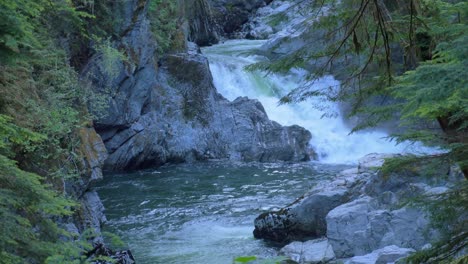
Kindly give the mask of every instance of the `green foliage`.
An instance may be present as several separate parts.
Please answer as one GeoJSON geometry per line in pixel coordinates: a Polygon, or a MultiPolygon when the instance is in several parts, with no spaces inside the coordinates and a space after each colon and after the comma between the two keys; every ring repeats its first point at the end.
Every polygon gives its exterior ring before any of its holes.
{"type": "Polygon", "coordinates": [[[117,74],[121,71],[119,66],[123,63],[128,63],[129,60],[123,52],[113,47],[109,39],[104,41],[100,41],[96,48],[96,52],[101,55],[99,61],[104,72],[108,75],[111,80],[117,77],[117,74]]]}
{"type": "Polygon", "coordinates": [[[236,257],[234,260],[234,264],[241,263],[247,263],[258,259],[257,258],[256,256],[242,256],[240,257],[236,257]]]}
{"type": "MultiPolygon", "coordinates": [[[[61,250],[62,244],[56,243],[60,236],[67,236],[66,232],[60,228],[52,221],[52,217],[60,217],[72,215],[70,208],[76,204],[70,200],[64,198],[44,184],[44,178],[36,174],[27,172],[18,168],[17,163],[5,155],[11,156],[13,148],[17,146],[23,147],[23,151],[33,151],[35,145],[45,141],[44,137],[27,129],[19,127],[11,123],[12,119],[0,114],[0,229],[2,234],[0,238],[1,258],[6,263],[42,262],[49,256],[58,254],[61,250]]],[[[74,248],[75,253],[79,248],[74,248]]]]}
{"type": "Polygon", "coordinates": [[[458,163],[464,170],[468,168],[468,87],[466,82],[468,75],[465,69],[468,65],[468,49],[466,45],[468,36],[460,35],[454,39],[439,43],[434,52],[433,59],[422,63],[413,71],[409,71],[397,79],[397,83],[389,89],[395,98],[401,99],[405,102],[400,109],[402,116],[403,125],[409,126],[418,120],[438,120],[443,129],[444,135],[437,131],[429,130],[418,131],[410,130],[405,134],[398,136],[400,141],[408,139],[417,140],[431,144],[435,142],[440,146],[450,151],[452,161],[458,163]]]}
{"type": "Polygon", "coordinates": [[[167,52],[171,50],[178,40],[177,38],[177,34],[179,30],[179,14],[177,1],[171,0],[150,0],[148,8],[148,16],[150,20],[153,34],[155,36],[158,46],[158,53],[162,54],[167,52]]]}
{"type": "MultiPolygon", "coordinates": [[[[352,108],[349,116],[359,115],[361,122],[352,131],[374,127],[384,121],[399,119],[402,131],[391,136],[398,143],[408,140],[419,141],[446,151],[442,154],[422,157],[412,156],[393,159],[386,162],[381,172],[386,175],[408,169],[420,170],[423,162],[424,174],[437,173],[439,164],[457,164],[468,179],[468,75],[466,71],[468,64],[468,5],[468,1],[430,0],[393,1],[349,0],[345,1],[330,0],[321,2],[329,8],[328,15],[320,17],[310,16],[310,20],[316,20],[308,34],[315,36],[304,47],[266,63],[257,64],[249,68],[277,72],[285,72],[295,67],[311,70],[311,74],[302,84],[280,100],[284,103],[303,101],[313,96],[326,98],[330,100],[351,102],[352,108]],[[341,82],[339,93],[334,89],[315,90],[314,83],[322,77],[333,73],[341,82]]],[[[467,187],[466,182],[442,197],[424,197],[420,204],[426,206],[432,214],[433,224],[440,228],[447,228],[448,237],[464,236],[459,242],[446,239],[432,250],[414,258],[412,263],[437,263],[450,260],[459,244],[466,246],[466,222],[458,223],[458,219],[466,219],[467,187]]]]}
{"type": "Polygon", "coordinates": [[[121,240],[121,239],[119,236],[113,233],[109,232],[102,232],[102,234],[104,238],[112,248],[121,248],[125,246],[127,245],[121,240]]]}
{"type": "MultiPolygon", "coordinates": [[[[65,51],[58,39],[68,38],[73,42],[73,35],[90,40],[84,31],[87,20],[93,19],[94,15],[87,12],[87,8],[78,11],[75,6],[87,6],[92,1],[32,0],[0,0],[0,219],[0,263],[84,263],[86,258],[84,254],[91,246],[87,239],[74,237],[56,224],[70,217],[78,207],[74,201],[64,196],[65,182],[73,182],[82,171],[83,167],[79,149],[80,144],[76,130],[84,124],[89,123],[90,117],[86,109],[87,102],[94,96],[79,82],[76,70],[69,65],[70,53],[65,51]]],[[[107,49],[105,54],[113,54],[114,50],[107,49]]],[[[73,43],[69,48],[73,50],[73,43]]]]}
{"type": "Polygon", "coordinates": [[[312,41],[324,45],[307,45],[284,56],[280,56],[271,62],[264,62],[249,67],[250,70],[260,70],[276,72],[286,72],[293,67],[312,69],[310,76],[300,85],[286,96],[281,99],[282,103],[300,102],[312,97],[319,97],[334,101],[350,101],[352,106],[349,116],[359,115],[361,122],[354,127],[353,132],[378,125],[384,121],[400,118],[400,124],[405,132],[392,135],[397,143],[408,140],[419,141],[448,150],[450,161],[459,164],[464,172],[468,175],[468,112],[467,59],[468,5],[467,1],[382,1],[360,0],[339,1],[329,0],[322,3],[329,8],[328,16],[315,17],[320,11],[314,12],[309,19],[316,20],[307,36],[313,32],[315,37],[312,41]],[[341,89],[315,89],[314,84],[318,79],[330,73],[337,75],[341,82],[341,89]],[[439,124],[442,130],[436,129],[439,124]],[[317,39],[317,33],[321,38],[317,39]]]}
{"type": "Polygon", "coordinates": [[[288,259],[287,257],[281,256],[273,258],[264,259],[260,259],[256,256],[239,256],[241,257],[237,257],[233,260],[233,264],[253,263],[266,264],[279,264],[288,259]]]}
{"type": "Polygon", "coordinates": [[[282,23],[286,21],[287,21],[288,18],[286,14],[282,13],[277,13],[279,14],[271,15],[271,16],[267,18],[267,24],[272,27],[274,27],[278,26],[282,23]]]}
{"type": "Polygon", "coordinates": [[[68,1],[52,0],[54,1],[38,0],[2,0],[0,3],[0,59],[3,61],[10,61],[16,56],[26,50],[41,48],[41,34],[36,34],[43,30],[48,31],[50,28],[44,26],[41,19],[46,18],[50,21],[49,26],[56,32],[61,32],[61,30],[79,29],[83,27],[82,18],[91,17],[88,13],[76,10],[72,4],[68,1]]]}

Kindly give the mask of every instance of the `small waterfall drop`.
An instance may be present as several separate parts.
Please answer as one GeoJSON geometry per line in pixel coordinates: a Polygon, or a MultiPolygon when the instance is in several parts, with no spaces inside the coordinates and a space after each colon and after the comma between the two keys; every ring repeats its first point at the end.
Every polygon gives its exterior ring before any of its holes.
{"type": "MultiPolygon", "coordinates": [[[[388,135],[382,132],[360,132],[349,135],[350,128],[346,126],[341,117],[322,117],[325,112],[338,112],[337,106],[330,102],[319,101],[320,99],[314,98],[300,103],[284,105],[278,105],[279,98],[298,85],[305,72],[294,70],[286,76],[275,74],[267,74],[256,71],[246,71],[243,67],[263,60],[261,56],[253,55],[255,50],[261,47],[266,42],[263,40],[230,40],[225,43],[201,49],[208,58],[217,91],[231,101],[240,96],[246,96],[250,98],[259,100],[263,105],[270,119],[274,120],[283,125],[290,125],[297,124],[309,130],[312,134],[311,145],[317,153],[320,161],[326,163],[339,163],[343,164],[354,163],[360,158],[370,153],[399,153],[411,151],[409,144],[403,144],[397,145],[393,142],[388,140],[388,135]],[[317,105],[326,109],[322,111],[318,109],[317,105]]],[[[314,85],[326,87],[339,85],[338,81],[330,76],[321,79],[314,85]]]]}

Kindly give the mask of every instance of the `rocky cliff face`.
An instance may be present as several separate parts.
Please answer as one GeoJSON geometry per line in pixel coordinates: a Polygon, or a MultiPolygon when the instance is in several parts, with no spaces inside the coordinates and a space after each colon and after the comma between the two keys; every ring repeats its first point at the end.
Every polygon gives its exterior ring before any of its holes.
{"type": "Polygon", "coordinates": [[[216,22],[221,28],[223,33],[227,36],[232,36],[237,31],[241,30],[243,25],[248,22],[250,17],[254,14],[256,10],[272,2],[272,0],[210,0],[211,4],[213,7],[213,15],[216,22]]]}
{"type": "Polygon", "coordinates": [[[197,44],[201,46],[206,46],[218,43],[220,38],[221,28],[215,23],[211,4],[206,0],[195,0],[189,1],[185,0],[184,3],[184,8],[185,16],[187,20],[187,30],[188,40],[197,44]]]}
{"type": "Polygon", "coordinates": [[[102,179],[103,175],[101,169],[108,155],[104,143],[93,127],[80,128],[78,132],[80,143],[78,152],[82,158],[81,164],[77,164],[81,169],[82,173],[80,178],[66,182],[65,186],[67,194],[77,199],[80,205],[79,209],[76,212],[70,219],[61,219],[61,225],[68,231],[77,238],[82,238],[86,233],[93,234],[88,237],[94,248],[86,253],[87,257],[107,256],[122,264],[130,264],[134,263],[133,256],[129,250],[118,251],[116,252],[108,248],[105,243],[101,231],[101,226],[105,223],[106,219],[104,212],[104,207],[97,193],[93,188],[94,184],[102,179]]]}
{"type": "Polygon", "coordinates": [[[183,0],[185,16],[187,20],[186,30],[188,36],[188,40],[196,43],[201,46],[206,46],[218,43],[220,39],[225,38],[241,37],[244,35],[239,32],[243,29],[243,25],[248,22],[252,15],[260,8],[270,4],[273,0],[183,0]]]}
{"type": "Polygon", "coordinates": [[[126,5],[133,5],[134,13],[126,26],[125,35],[113,45],[129,55],[127,59],[116,62],[117,72],[109,73],[103,68],[100,62],[102,55],[97,54],[91,58],[82,75],[88,76],[100,94],[109,95],[109,102],[104,117],[96,121],[95,126],[102,137],[110,156],[106,162],[106,168],[113,170],[136,169],[160,165],[164,163],[223,158],[239,161],[301,161],[309,159],[308,142],[311,136],[309,132],[299,126],[283,127],[270,120],[259,102],[245,98],[239,98],[233,102],[229,102],[216,92],[206,58],[198,52],[197,46],[192,43],[186,52],[166,55],[161,58],[155,56],[156,44],[152,36],[145,9],[141,7],[139,1],[129,1],[126,5]]]}

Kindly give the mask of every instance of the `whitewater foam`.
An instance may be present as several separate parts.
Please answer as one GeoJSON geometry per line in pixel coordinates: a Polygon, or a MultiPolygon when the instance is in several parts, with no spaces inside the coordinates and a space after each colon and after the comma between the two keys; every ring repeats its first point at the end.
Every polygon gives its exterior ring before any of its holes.
{"type": "MultiPolygon", "coordinates": [[[[246,66],[265,59],[255,54],[255,50],[266,42],[262,40],[231,40],[224,43],[202,49],[204,54],[208,57],[215,85],[218,91],[230,101],[240,96],[246,96],[260,101],[271,119],[283,125],[299,125],[309,130],[312,134],[311,145],[316,152],[320,161],[325,163],[348,164],[356,163],[358,159],[370,153],[414,153],[416,149],[421,149],[419,145],[415,148],[410,147],[414,144],[397,144],[389,139],[387,133],[376,131],[354,133],[350,135],[350,129],[339,115],[338,106],[331,102],[318,98],[294,104],[278,105],[279,99],[301,83],[306,73],[300,70],[293,70],[289,75],[269,74],[258,71],[245,71],[246,66]]],[[[330,87],[339,87],[339,82],[331,76],[327,76],[313,83],[316,90],[330,87]]]]}

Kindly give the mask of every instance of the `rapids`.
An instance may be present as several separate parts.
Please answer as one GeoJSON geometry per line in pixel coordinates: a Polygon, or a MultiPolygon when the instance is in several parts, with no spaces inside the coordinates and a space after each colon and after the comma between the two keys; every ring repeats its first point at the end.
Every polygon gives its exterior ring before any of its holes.
{"type": "MultiPolygon", "coordinates": [[[[268,74],[258,71],[248,71],[243,68],[248,65],[264,60],[263,56],[255,55],[257,51],[267,40],[230,40],[223,43],[202,49],[203,53],[207,56],[210,62],[210,67],[217,91],[230,100],[243,96],[259,100],[263,105],[270,119],[276,121],[282,125],[290,125],[297,124],[309,130],[312,134],[311,145],[317,153],[320,162],[338,164],[354,164],[360,158],[370,153],[391,153],[418,152],[421,147],[417,145],[413,148],[413,144],[396,144],[388,139],[388,135],[384,132],[374,131],[349,134],[351,130],[340,117],[337,105],[317,98],[296,104],[284,105],[278,105],[279,99],[301,83],[306,73],[300,70],[292,70],[288,75],[268,74]]],[[[327,76],[314,84],[318,89],[322,87],[336,87],[340,84],[331,76],[327,76]]]]}

